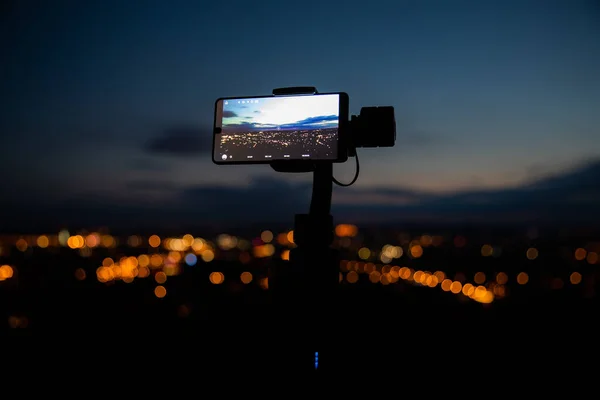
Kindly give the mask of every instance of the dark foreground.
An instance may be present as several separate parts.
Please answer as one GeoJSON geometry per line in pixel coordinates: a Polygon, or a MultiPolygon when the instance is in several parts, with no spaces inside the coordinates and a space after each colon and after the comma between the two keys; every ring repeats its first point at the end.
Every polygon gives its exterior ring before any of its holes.
{"type": "Polygon", "coordinates": [[[132,368],[158,368],[165,365],[193,365],[205,372],[299,374],[314,373],[314,352],[319,351],[317,372],[353,374],[402,372],[409,375],[427,373],[452,374],[461,371],[513,374],[524,369],[530,371],[555,370],[567,375],[594,362],[598,354],[598,303],[596,299],[585,299],[564,293],[549,293],[513,301],[509,298],[489,304],[480,304],[469,299],[458,300],[448,293],[401,283],[386,287],[367,284],[339,287],[335,300],[336,311],[326,323],[310,319],[304,325],[273,303],[268,290],[249,290],[226,296],[219,296],[220,287],[197,291],[182,304],[176,297],[178,290],[193,291],[193,279],[178,288],[172,286],[173,298],[156,299],[152,293],[152,285],[137,284],[135,288],[122,283],[96,288],[56,287],[30,294],[21,307],[35,303],[35,311],[28,315],[28,327],[4,329],[5,355],[14,352],[15,360],[28,366],[27,371],[35,371],[37,366],[46,366],[45,374],[56,372],[51,366],[56,362],[67,363],[62,369],[93,370],[105,365],[128,365],[132,368]]]}
{"type": "Polygon", "coordinates": [[[131,280],[124,279],[127,259],[137,257],[140,275],[146,250],[108,249],[86,257],[66,247],[11,252],[0,264],[11,265],[13,275],[0,283],[0,339],[3,347],[0,368],[6,382],[52,380],[60,386],[83,380],[108,383],[143,379],[148,390],[163,380],[190,387],[210,376],[226,377],[253,376],[263,380],[292,378],[301,383],[304,377],[321,377],[350,384],[371,383],[385,389],[393,382],[404,385],[417,380],[449,380],[465,387],[478,383],[488,387],[511,388],[544,380],[543,389],[567,383],[583,388],[595,383],[591,377],[600,353],[598,321],[599,311],[597,260],[572,255],[580,245],[538,246],[540,257],[532,257],[527,244],[512,251],[507,244],[501,258],[482,257],[479,245],[465,251],[430,247],[394,262],[410,273],[408,279],[398,279],[400,268],[353,263],[358,281],[352,280],[349,264],[341,263],[329,296],[314,305],[313,289],[300,287],[283,301],[272,273],[290,268],[288,262],[255,254],[253,261],[245,263],[223,250],[214,260],[175,267],[167,260],[178,251],[162,251],[164,263],[131,280]],[[488,289],[497,294],[491,303],[477,302],[464,289],[484,270],[488,289]],[[443,281],[426,285],[416,283],[418,271],[442,273],[453,282],[463,281],[463,291],[442,290],[443,281]],[[119,278],[104,279],[108,269],[124,274],[119,278]],[[121,263],[102,269],[107,256],[121,263]],[[527,271],[529,281],[522,281],[523,271],[527,271]],[[216,272],[225,276],[224,280],[215,279],[216,272]],[[565,262],[559,259],[566,248],[565,262]]]}

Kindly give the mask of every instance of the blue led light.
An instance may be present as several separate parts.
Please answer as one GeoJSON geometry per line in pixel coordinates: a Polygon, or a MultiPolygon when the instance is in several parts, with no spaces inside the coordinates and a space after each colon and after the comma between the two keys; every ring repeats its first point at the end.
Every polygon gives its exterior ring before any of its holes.
{"type": "Polygon", "coordinates": [[[315,369],[318,369],[319,362],[318,361],[318,357],[319,353],[317,352],[315,352],[315,369]]]}
{"type": "Polygon", "coordinates": [[[194,266],[197,262],[197,258],[195,254],[191,253],[190,253],[185,256],[185,261],[188,266],[194,266]]]}

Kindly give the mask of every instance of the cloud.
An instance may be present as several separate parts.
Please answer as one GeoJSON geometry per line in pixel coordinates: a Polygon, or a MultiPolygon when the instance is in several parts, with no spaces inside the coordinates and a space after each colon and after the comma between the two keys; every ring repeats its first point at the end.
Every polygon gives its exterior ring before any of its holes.
{"type": "Polygon", "coordinates": [[[233,112],[234,111],[224,110],[222,116],[224,118],[230,118],[237,117],[237,113],[233,112]]]}
{"type": "MultiPolygon", "coordinates": [[[[541,179],[535,183],[511,188],[491,190],[470,190],[447,194],[431,193],[404,188],[344,188],[334,187],[332,214],[339,219],[378,223],[394,221],[415,221],[462,222],[469,221],[493,224],[503,223],[572,222],[600,221],[600,171],[600,160],[575,169],[541,179]]],[[[221,186],[199,186],[183,190],[180,197],[182,209],[202,209],[204,217],[225,220],[236,220],[241,222],[267,220],[290,220],[295,213],[308,211],[311,189],[310,183],[289,183],[283,178],[263,178],[253,181],[246,188],[221,186]]]]}
{"type": "Polygon", "coordinates": [[[296,126],[311,126],[315,124],[319,124],[325,122],[330,122],[332,121],[337,122],[340,118],[336,115],[327,115],[323,116],[319,116],[309,117],[305,119],[296,122],[289,125],[296,126]]]}
{"type": "Polygon", "coordinates": [[[507,223],[584,223],[600,222],[600,187],[600,161],[594,161],[575,169],[541,179],[533,183],[511,188],[488,190],[471,190],[450,194],[437,195],[433,194],[415,194],[415,201],[407,205],[393,205],[373,206],[368,204],[342,207],[337,210],[348,216],[376,221],[383,221],[387,219],[412,220],[422,220],[433,218],[440,222],[453,222],[476,221],[490,224],[507,223]]]}
{"type": "Polygon", "coordinates": [[[537,190],[550,189],[573,189],[580,190],[584,188],[596,188],[600,187],[600,161],[596,161],[592,160],[572,168],[570,171],[560,173],[559,171],[552,174],[548,174],[545,178],[540,179],[536,182],[532,183],[531,188],[537,190]]]}
{"type": "Polygon", "coordinates": [[[145,151],[152,154],[158,154],[178,156],[192,156],[200,154],[209,154],[212,150],[212,130],[188,127],[177,127],[167,129],[154,138],[145,143],[144,148],[145,151]]]}
{"type": "MultiPolygon", "coordinates": [[[[427,193],[406,188],[334,188],[334,202],[332,210],[335,220],[367,224],[412,223],[418,224],[471,223],[492,226],[502,224],[525,225],[540,223],[545,224],[600,224],[600,160],[575,169],[541,179],[534,183],[511,188],[490,190],[471,190],[448,194],[427,193]]],[[[221,185],[201,185],[182,187],[166,182],[146,181],[132,182],[129,188],[134,191],[151,192],[165,191],[172,195],[169,201],[141,206],[112,203],[108,199],[92,202],[87,199],[76,199],[51,209],[29,204],[11,204],[0,208],[5,230],[10,226],[24,228],[28,224],[39,228],[41,223],[80,225],[84,227],[104,225],[154,229],[214,226],[221,228],[255,225],[271,226],[276,223],[291,225],[295,214],[308,212],[311,194],[311,184],[291,182],[283,176],[279,178],[264,177],[253,180],[245,187],[221,185]]]]}
{"type": "Polygon", "coordinates": [[[339,118],[337,115],[325,115],[321,116],[316,116],[310,117],[291,123],[284,124],[262,123],[247,122],[231,124],[223,124],[223,132],[227,133],[231,133],[243,131],[258,131],[268,129],[274,129],[276,128],[286,130],[311,129],[319,129],[337,127],[339,118]]]}

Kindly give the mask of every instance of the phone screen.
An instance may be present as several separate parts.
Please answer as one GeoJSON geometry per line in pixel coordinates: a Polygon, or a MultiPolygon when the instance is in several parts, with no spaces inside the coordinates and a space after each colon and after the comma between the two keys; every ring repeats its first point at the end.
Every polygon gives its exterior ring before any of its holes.
{"type": "Polygon", "coordinates": [[[262,97],[231,99],[219,99],[216,105],[214,151],[213,156],[216,163],[262,163],[280,160],[336,160],[338,156],[338,145],[340,122],[340,94],[326,94],[262,97]]]}

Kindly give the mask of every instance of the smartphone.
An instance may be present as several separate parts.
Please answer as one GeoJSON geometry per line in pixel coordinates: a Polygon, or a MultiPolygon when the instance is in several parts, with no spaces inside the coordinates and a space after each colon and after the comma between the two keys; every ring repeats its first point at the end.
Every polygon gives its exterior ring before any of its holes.
{"type": "Polygon", "coordinates": [[[349,99],[345,92],[294,95],[276,95],[253,97],[220,98],[216,102],[213,134],[213,161],[217,164],[264,164],[279,161],[343,162],[347,160],[348,154],[346,143],[348,121],[349,99]]]}

